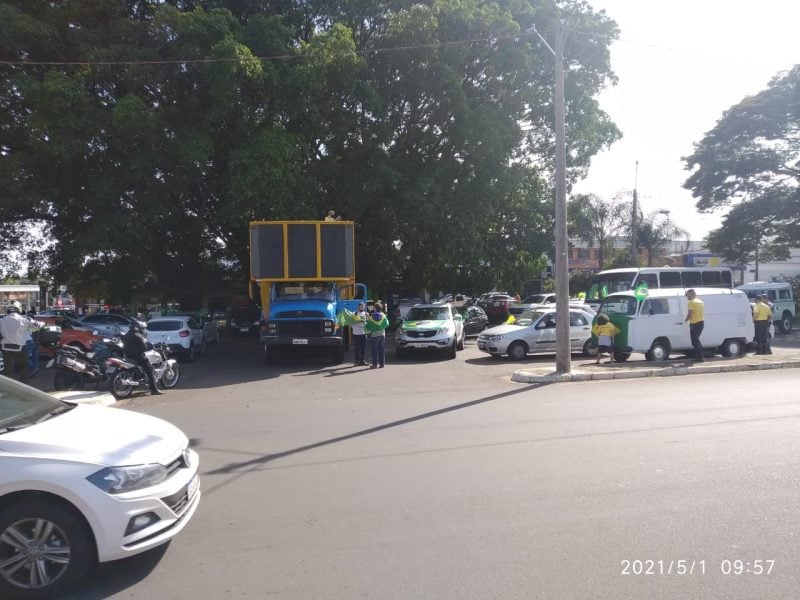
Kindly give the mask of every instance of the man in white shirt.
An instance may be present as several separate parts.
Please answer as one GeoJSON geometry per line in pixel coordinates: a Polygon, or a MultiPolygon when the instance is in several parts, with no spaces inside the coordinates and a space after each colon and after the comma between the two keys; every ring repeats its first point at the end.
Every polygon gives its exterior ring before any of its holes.
{"type": "Polygon", "coordinates": [[[7,315],[0,320],[0,346],[2,350],[5,367],[5,375],[12,378],[18,370],[20,381],[25,382],[28,378],[28,354],[26,348],[27,338],[31,332],[38,328],[41,324],[21,314],[22,310],[21,304],[17,301],[13,301],[7,309],[7,315]]]}
{"type": "Polygon", "coordinates": [[[365,305],[362,301],[358,306],[357,310],[355,314],[362,320],[362,324],[355,324],[351,325],[355,355],[354,366],[366,366],[366,343],[367,339],[365,326],[368,316],[365,305]]]}

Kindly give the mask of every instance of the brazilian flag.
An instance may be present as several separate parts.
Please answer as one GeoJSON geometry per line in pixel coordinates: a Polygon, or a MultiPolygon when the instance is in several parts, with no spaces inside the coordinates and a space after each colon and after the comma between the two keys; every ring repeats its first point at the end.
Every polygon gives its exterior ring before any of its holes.
{"type": "Polygon", "coordinates": [[[350,326],[356,324],[362,324],[365,322],[355,314],[347,309],[344,309],[337,314],[336,320],[339,326],[350,326]]]}

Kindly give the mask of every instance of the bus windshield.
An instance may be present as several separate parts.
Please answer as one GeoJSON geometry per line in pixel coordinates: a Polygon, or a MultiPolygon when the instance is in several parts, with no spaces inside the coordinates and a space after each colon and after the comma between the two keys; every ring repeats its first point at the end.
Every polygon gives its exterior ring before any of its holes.
{"type": "Polygon", "coordinates": [[[633,269],[629,271],[613,272],[602,272],[595,276],[586,295],[586,301],[595,301],[599,302],[603,297],[613,293],[630,290],[639,269],[633,269]]]}

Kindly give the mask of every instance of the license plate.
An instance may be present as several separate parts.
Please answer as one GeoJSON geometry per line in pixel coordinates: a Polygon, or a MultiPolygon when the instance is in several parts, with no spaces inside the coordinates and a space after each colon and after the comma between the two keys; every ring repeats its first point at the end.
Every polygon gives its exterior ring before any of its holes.
{"type": "Polygon", "coordinates": [[[199,488],[200,482],[199,476],[195,475],[195,476],[189,484],[187,491],[187,497],[192,498],[199,488]]]}
{"type": "Polygon", "coordinates": [[[291,342],[295,345],[307,345],[308,343],[308,339],[300,338],[294,338],[291,342]]]}
{"type": "Polygon", "coordinates": [[[239,331],[243,333],[245,333],[249,332],[249,328],[240,328],[239,331]]]}

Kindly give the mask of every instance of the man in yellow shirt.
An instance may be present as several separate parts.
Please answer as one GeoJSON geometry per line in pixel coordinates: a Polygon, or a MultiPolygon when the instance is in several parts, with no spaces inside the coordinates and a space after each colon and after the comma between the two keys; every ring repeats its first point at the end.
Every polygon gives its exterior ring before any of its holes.
{"type": "Polygon", "coordinates": [[[694,289],[688,289],[685,294],[688,299],[688,311],[685,322],[689,322],[691,342],[694,348],[695,355],[693,359],[696,362],[704,362],[703,347],[699,339],[704,327],[704,303],[697,297],[694,289]]]}
{"type": "Polygon", "coordinates": [[[756,302],[753,308],[753,317],[755,329],[755,341],[757,345],[757,349],[756,354],[772,354],[768,339],[770,323],[772,319],[772,312],[764,297],[760,295],[755,298],[756,302]]]}

